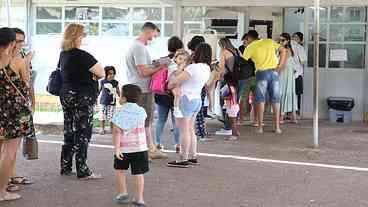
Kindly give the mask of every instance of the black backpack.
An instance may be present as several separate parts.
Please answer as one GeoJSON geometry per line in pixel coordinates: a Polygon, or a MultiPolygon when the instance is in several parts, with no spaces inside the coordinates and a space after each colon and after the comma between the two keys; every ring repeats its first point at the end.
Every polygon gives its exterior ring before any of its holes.
{"type": "Polygon", "coordinates": [[[238,50],[236,50],[236,54],[229,50],[233,55],[234,57],[234,63],[233,70],[231,70],[226,66],[229,72],[233,73],[232,75],[236,77],[239,80],[245,80],[255,76],[255,66],[252,60],[246,60],[240,55],[238,50]]]}
{"type": "Polygon", "coordinates": [[[52,72],[49,77],[48,82],[46,89],[49,93],[56,96],[60,96],[60,92],[62,88],[62,81],[63,83],[62,76],[60,66],[60,58],[59,61],[57,69],[52,72]]]}

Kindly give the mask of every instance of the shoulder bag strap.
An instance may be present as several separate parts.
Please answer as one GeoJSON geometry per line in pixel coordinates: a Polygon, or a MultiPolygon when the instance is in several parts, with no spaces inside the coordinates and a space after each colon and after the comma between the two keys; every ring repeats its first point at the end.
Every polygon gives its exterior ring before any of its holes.
{"type": "Polygon", "coordinates": [[[24,100],[24,101],[28,102],[27,98],[25,97],[19,89],[13,82],[10,78],[8,74],[7,73],[7,72],[4,68],[2,69],[4,73],[6,78],[13,87],[17,92],[24,100]]]}

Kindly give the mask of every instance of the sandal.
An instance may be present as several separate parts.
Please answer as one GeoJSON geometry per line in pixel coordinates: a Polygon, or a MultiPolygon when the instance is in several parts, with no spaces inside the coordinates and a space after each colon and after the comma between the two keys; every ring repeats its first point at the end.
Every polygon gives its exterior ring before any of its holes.
{"type": "Polygon", "coordinates": [[[34,183],[32,182],[28,179],[26,177],[18,176],[16,177],[14,177],[10,178],[10,182],[9,182],[10,184],[19,185],[29,185],[34,183]]]}
{"type": "Polygon", "coordinates": [[[19,194],[13,193],[9,193],[7,192],[4,196],[0,197],[0,202],[7,201],[12,201],[17,200],[22,198],[19,194]]]}
{"type": "Polygon", "coordinates": [[[9,183],[7,186],[6,191],[9,192],[16,192],[20,190],[20,187],[16,185],[12,184],[9,183]]]}

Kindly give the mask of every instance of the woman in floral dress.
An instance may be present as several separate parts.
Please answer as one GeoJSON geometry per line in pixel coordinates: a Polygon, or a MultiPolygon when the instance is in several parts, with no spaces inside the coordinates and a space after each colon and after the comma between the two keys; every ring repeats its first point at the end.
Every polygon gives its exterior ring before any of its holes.
{"type": "Polygon", "coordinates": [[[13,166],[16,159],[16,155],[20,142],[20,138],[27,136],[30,132],[30,121],[32,110],[28,100],[30,90],[29,85],[29,74],[27,71],[25,62],[22,59],[12,60],[15,44],[15,38],[16,36],[13,30],[9,28],[0,28],[0,138],[1,142],[0,165],[0,202],[21,199],[20,195],[14,193],[10,193],[6,191],[13,166]]]}

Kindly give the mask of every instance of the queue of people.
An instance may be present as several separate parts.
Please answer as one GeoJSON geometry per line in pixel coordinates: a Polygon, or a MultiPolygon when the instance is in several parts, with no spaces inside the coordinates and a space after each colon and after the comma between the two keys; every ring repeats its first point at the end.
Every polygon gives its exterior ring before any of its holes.
{"type": "MultiPolygon", "coordinates": [[[[126,70],[130,84],[121,84],[115,80],[116,70],[113,66],[102,67],[98,60],[86,51],[81,49],[82,42],[86,35],[84,26],[79,24],[70,24],[66,27],[61,44],[61,51],[58,63],[62,78],[62,86],[60,90],[60,100],[64,115],[64,143],[61,150],[60,165],[60,175],[65,176],[75,176],[80,180],[102,179],[102,175],[95,172],[87,165],[88,147],[91,139],[93,126],[93,113],[99,94],[102,107],[100,116],[101,126],[100,134],[106,134],[105,126],[110,125],[115,149],[114,158],[114,168],[116,172],[117,194],[113,201],[121,204],[132,203],[136,206],[145,206],[143,195],[144,187],[144,174],[148,172],[150,160],[168,158],[163,146],[163,130],[170,113],[173,129],[173,141],[179,159],[168,162],[166,166],[184,168],[199,165],[197,153],[197,140],[210,140],[206,124],[207,109],[212,111],[213,103],[209,107],[205,107],[205,99],[211,100],[216,85],[220,86],[220,95],[224,126],[216,135],[226,135],[225,140],[234,141],[240,139],[239,121],[243,119],[245,114],[253,114],[253,120],[258,133],[263,133],[265,104],[271,102],[272,108],[275,134],[283,133],[280,126],[290,114],[291,121],[296,124],[301,105],[303,66],[306,57],[302,45],[303,37],[301,33],[296,33],[291,36],[286,33],[280,35],[278,43],[270,39],[260,39],[256,30],[251,30],[242,37],[243,45],[237,49],[228,38],[221,38],[218,43],[221,50],[219,61],[213,60],[212,49],[203,36],[195,36],[188,44],[189,51],[185,51],[183,42],[177,37],[171,37],[168,41],[168,56],[160,59],[166,61],[152,61],[146,45],[160,35],[160,30],[154,23],[148,22],[143,25],[141,34],[133,42],[126,55],[126,70]],[[167,85],[165,93],[153,93],[150,88],[154,75],[167,69],[167,85]],[[130,168],[135,180],[135,193],[132,199],[127,191],[125,171],[130,168]],[[158,114],[158,118],[154,135],[152,128],[155,106],[158,114]],[[247,65],[247,73],[241,72],[243,60],[247,65]],[[76,172],[73,171],[73,159],[75,159],[76,172]],[[118,101],[122,107],[116,108],[118,101]]],[[[21,196],[13,192],[19,190],[15,184],[31,184],[29,178],[15,176],[15,161],[21,138],[35,135],[32,117],[35,105],[31,65],[32,53],[23,55],[20,51],[25,34],[16,29],[0,28],[0,35],[0,201],[18,200],[21,196]]]]}

